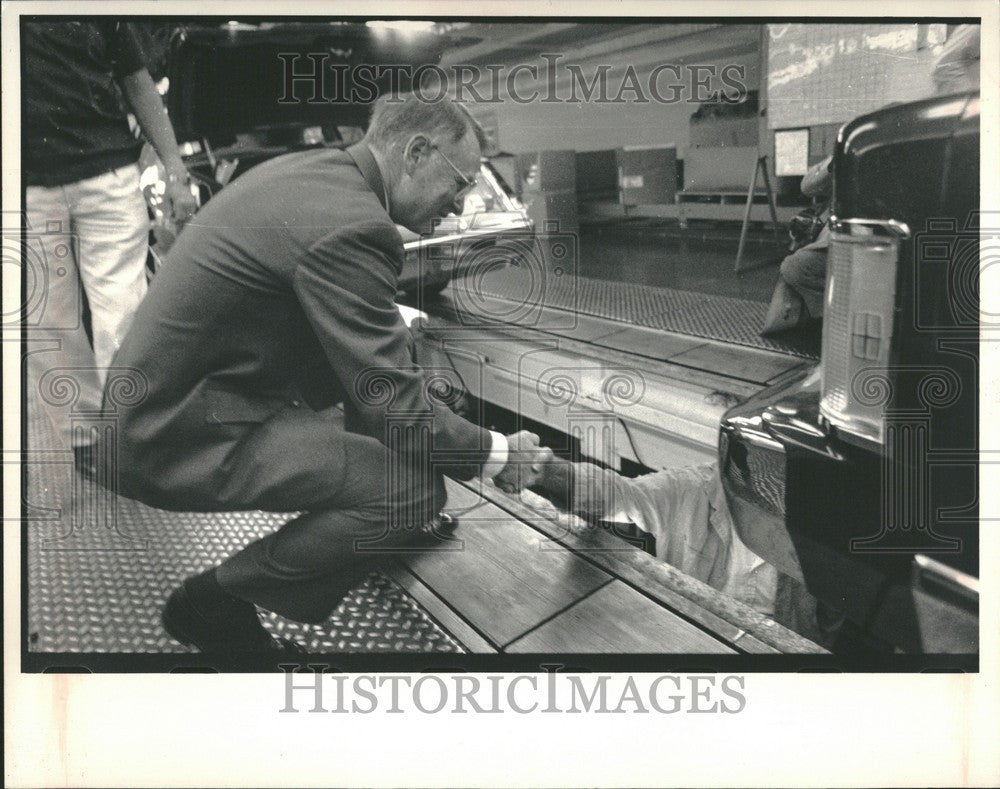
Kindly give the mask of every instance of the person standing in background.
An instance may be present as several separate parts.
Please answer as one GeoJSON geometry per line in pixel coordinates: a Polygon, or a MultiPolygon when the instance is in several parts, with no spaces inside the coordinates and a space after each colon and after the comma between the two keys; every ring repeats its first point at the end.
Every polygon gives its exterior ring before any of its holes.
{"type": "Polygon", "coordinates": [[[761,334],[765,336],[822,319],[830,232],[827,224],[830,214],[830,200],[832,196],[832,155],[809,168],[802,180],[799,190],[814,201],[813,215],[819,232],[807,232],[805,238],[795,238],[793,252],[784,258],[780,266],[778,282],[772,297],[761,334]]]}
{"type": "MultiPolygon", "coordinates": [[[[779,279],[771,301],[761,334],[765,336],[796,327],[813,320],[817,321],[822,318],[830,231],[827,224],[831,211],[833,159],[831,155],[809,169],[801,182],[800,191],[814,202],[814,214],[822,224],[822,230],[806,244],[796,238],[794,251],[781,262],[779,279]]],[[[962,24],[950,29],[947,40],[931,67],[930,75],[934,95],[945,95],[978,90],[980,85],[980,53],[981,25],[962,24]]]]}
{"type": "Polygon", "coordinates": [[[941,95],[979,90],[980,86],[980,59],[981,25],[962,24],[950,31],[947,41],[932,66],[931,77],[935,93],[941,95]]]}
{"type": "Polygon", "coordinates": [[[27,259],[29,281],[45,291],[27,319],[27,381],[48,413],[63,448],[73,448],[77,470],[89,477],[94,471],[91,435],[72,436],[68,410],[53,395],[69,375],[76,386],[75,408],[97,413],[108,366],[146,290],[145,267],[150,219],[140,189],[137,162],[142,144],[130,131],[127,114],[131,113],[167,169],[166,201],[173,220],[181,226],[197,209],[169,119],[144,62],[143,52],[131,25],[103,17],[80,21],[30,21],[22,27],[22,140],[26,233],[35,253],[27,259]],[[84,298],[90,310],[91,335],[89,339],[83,321],[84,298]]]}

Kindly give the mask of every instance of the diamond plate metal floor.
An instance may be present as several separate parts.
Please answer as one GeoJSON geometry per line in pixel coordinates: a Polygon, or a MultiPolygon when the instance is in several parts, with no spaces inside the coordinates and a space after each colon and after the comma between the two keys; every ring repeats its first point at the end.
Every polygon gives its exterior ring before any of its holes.
{"type": "Polygon", "coordinates": [[[818,332],[792,331],[779,338],[764,338],[759,335],[768,308],[767,304],[743,299],[630,283],[612,282],[567,274],[557,268],[552,272],[541,273],[539,263],[519,267],[491,268],[480,273],[473,269],[468,276],[455,279],[443,294],[459,307],[474,312],[479,308],[487,315],[496,309],[488,305],[490,299],[499,299],[518,304],[567,310],[638,326],[818,360],[820,351],[818,332]]]}
{"type": "MultiPolygon", "coordinates": [[[[258,512],[204,514],[163,512],[111,494],[74,473],[71,453],[54,449],[49,424],[29,400],[27,479],[28,649],[35,652],[132,653],[192,652],[172,639],[161,628],[158,614],[168,594],[184,577],[214,565],[246,544],[274,530],[291,516],[258,512]]],[[[291,638],[311,652],[464,652],[462,645],[391,579],[375,572],[350,593],[325,623],[310,626],[267,613],[261,619],[270,631],[291,638]]]]}

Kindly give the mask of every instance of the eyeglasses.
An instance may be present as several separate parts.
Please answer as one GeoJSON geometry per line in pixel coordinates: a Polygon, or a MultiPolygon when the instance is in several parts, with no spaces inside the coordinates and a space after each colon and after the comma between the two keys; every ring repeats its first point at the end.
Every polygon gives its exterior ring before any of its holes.
{"type": "Polygon", "coordinates": [[[470,178],[466,176],[436,144],[431,144],[431,149],[437,151],[445,161],[457,175],[456,182],[458,194],[461,194],[470,190],[475,187],[477,181],[477,177],[470,178]]]}

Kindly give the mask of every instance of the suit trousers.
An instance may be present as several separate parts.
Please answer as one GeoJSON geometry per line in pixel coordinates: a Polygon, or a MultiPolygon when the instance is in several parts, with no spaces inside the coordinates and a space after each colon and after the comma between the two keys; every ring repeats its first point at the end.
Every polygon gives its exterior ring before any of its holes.
{"type": "Polygon", "coordinates": [[[146,290],[145,264],[148,244],[149,218],[139,186],[139,169],[133,165],[80,181],[56,187],[29,186],[26,190],[27,229],[24,246],[27,288],[26,315],[27,363],[25,372],[30,397],[37,397],[65,449],[92,441],[82,429],[72,436],[72,415],[100,413],[101,390],[112,359],[146,290]],[[90,309],[93,343],[88,339],[83,321],[84,297],[90,309]]]}
{"type": "Polygon", "coordinates": [[[801,298],[808,316],[812,318],[820,318],[823,314],[828,255],[828,235],[825,229],[818,240],[803,247],[785,258],[780,265],[780,273],[782,280],[790,286],[801,298]]]}
{"type": "Polygon", "coordinates": [[[425,462],[397,452],[372,437],[348,431],[336,409],[321,416],[307,408],[288,408],[251,431],[235,450],[228,476],[238,485],[224,493],[231,508],[285,509],[293,504],[304,511],[274,533],[256,541],[222,563],[216,570],[217,580],[227,593],[299,622],[321,622],[370,571],[404,552],[427,549],[438,537],[424,529],[445,505],[446,496],[442,474],[425,462]]]}

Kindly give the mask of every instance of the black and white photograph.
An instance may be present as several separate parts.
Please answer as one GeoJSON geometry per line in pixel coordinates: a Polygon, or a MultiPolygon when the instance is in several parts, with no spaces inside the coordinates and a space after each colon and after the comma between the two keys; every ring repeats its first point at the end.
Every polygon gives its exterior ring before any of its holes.
{"type": "MultiPolygon", "coordinates": [[[[219,2],[199,5],[10,3],[4,6],[4,348],[5,590],[6,673],[57,687],[53,724],[67,738],[68,681],[186,683],[220,690],[243,680],[270,689],[254,714],[306,728],[320,712],[349,728],[356,719],[454,717],[474,728],[497,712],[516,728],[521,714],[559,730],[567,713],[632,713],[629,719],[742,718],[764,673],[816,692],[834,677],[939,699],[936,683],[978,682],[997,637],[991,534],[990,419],[996,405],[995,377],[980,366],[991,349],[990,268],[1000,254],[1000,204],[996,200],[996,6],[983,3],[891,5],[894,15],[834,3],[783,14],[760,2],[717,17],[693,6],[546,5],[511,13],[452,2],[413,11],[316,2],[290,8],[219,2]]],[[[521,778],[339,771],[335,763],[318,781],[340,785],[635,785],[768,783],[767,773],[634,776],[626,769],[521,778]]],[[[1000,778],[997,758],[968,745],[940,754],[940,773],[900,770],[869,781],[989,785],[1000,778]]],[[[31,785],[164,785],[165,775],[84,769],[88,758],[66,746],[62,772],[31,785]]],[[[926,712],[971,735],[970,708],[934,709],[926,712]]],[[[211,727],[210,697],[193,695],[185,715],[211,727]]],[[[862,772],[794,781],[860,785],[862,772]]],[[[178,786],[219,779],[179,768],[178,786]]]]}

